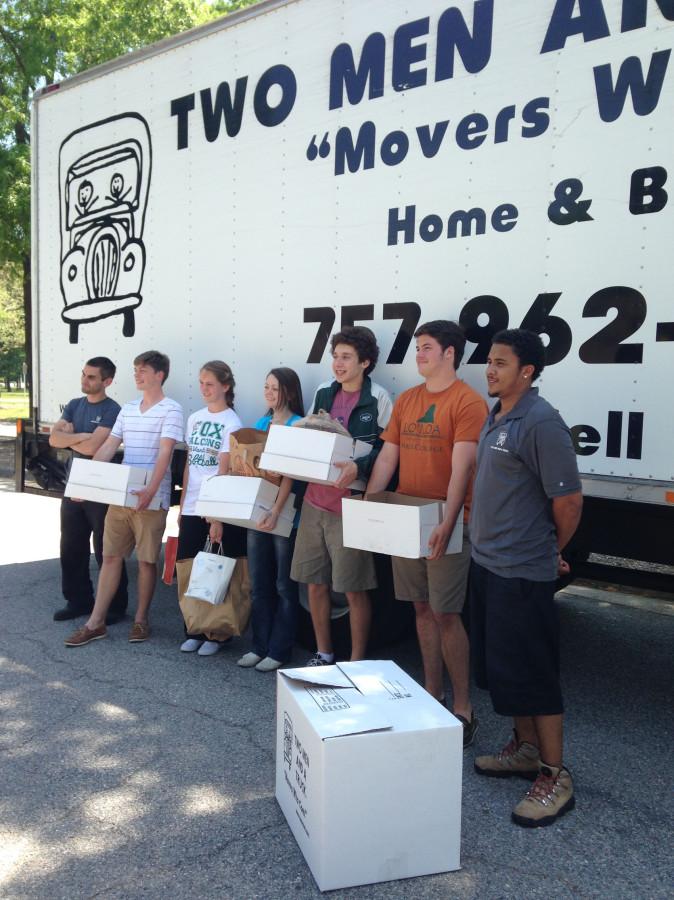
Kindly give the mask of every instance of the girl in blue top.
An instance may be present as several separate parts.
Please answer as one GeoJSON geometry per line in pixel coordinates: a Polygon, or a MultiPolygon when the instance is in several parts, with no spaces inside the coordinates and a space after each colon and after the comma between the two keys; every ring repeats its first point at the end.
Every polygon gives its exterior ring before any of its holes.
{"type": "MultiPolygon", "coordinates": [[[[274,506],[258,529],[249,529],[247,533],[248,564],[252,598],[252,617],[253,649],[238,660],[238,665],[264,672],[273,671],[290,659],[295,635],[298,600],[298,586],[289,576],[296,534],[295,527],[288,538],[269,533],[278,523],[279,513],[286,501],[292,486],[292,479],[283,478],[274,506]]],[[[264,396],[269,411],[254,424],[256,429],[267,431],[271,424],[291,425],[304,415],[300,380],[293,369],[283,367],[271,369],[265,381],[264,396]]]]}

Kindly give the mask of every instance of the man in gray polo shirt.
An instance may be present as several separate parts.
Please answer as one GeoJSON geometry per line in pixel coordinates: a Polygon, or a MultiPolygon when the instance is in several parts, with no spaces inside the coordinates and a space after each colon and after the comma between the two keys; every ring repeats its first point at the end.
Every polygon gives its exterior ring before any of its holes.
{"type": "Polygon", "coordinates": [[[563,762],[563,704],[559,679],[559,632],[554,599],[557,576],[570,570],[560,553],[577,528],[582,508],[581,486],[570,432],[558,413],[531,385],[544,368],[545,350],[539,335],[518,328],[495,334],[486,369],[489,396],[499,398],[482,431],[478,448],[470,527],[473,550],[470,576],[471,644],[477,685],[489,690],[495,712],[514,718],[514,737],[498,754],[476,757],[475,768],[479,774],[496,777],[521,776],[535,782],[512,812],[513,822],[526,827],[549,825],[575,805],[572,778],[563,762]]]}

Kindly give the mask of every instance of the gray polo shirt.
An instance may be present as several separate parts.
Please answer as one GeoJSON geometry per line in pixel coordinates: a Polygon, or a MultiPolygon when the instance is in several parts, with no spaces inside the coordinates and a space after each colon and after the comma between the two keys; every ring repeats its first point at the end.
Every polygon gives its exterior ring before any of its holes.
{"type": "Polygon", "coordinates": [[[557,577],[557,552],[556,531],[552,514],[552,499],[580,491],[581,485],[571,435],[560,415],[549,403],[539,396],[537,388],[531,388],[508,414],[496,421],[501,402],[496,404],[482,430],[478,447],[470,526],[473,560],[495,574],[507,578],[523,578],[534,581],[551,581],[557,577]]]}

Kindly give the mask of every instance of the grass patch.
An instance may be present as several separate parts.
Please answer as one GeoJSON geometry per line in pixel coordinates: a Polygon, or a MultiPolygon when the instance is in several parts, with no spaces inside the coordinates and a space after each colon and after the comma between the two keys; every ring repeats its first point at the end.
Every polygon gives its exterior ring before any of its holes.
{"type": "Polygon", "coordinates": [[[14,423],[17,418],[27,418],[29,414],[29,409],[28,405],[29,401],[28,392],[20,391],[0,391],[0,422],[7,423],[14,423]]]}

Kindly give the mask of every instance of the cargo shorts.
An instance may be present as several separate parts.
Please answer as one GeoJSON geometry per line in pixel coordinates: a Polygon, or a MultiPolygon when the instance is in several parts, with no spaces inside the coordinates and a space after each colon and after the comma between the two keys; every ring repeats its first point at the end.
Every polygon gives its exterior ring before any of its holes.
{"type": "Polygon", "coordinates": [[[342,516],[335,513],[320,510],[305,502],[302,508],[291,569],[291,578],[299,583],[312,584],[329,584],[336,593],[367,591],[377,587],[374,559],[368,551],[343,547],[342,516]]]}
{"type": "Polygon", "coordinates": [[[103,540],[103,556],[129,557],[135,547],[138,560],[143,562],[156,563],[160,555],[163,535],[168,511],[164,509],[138,511],[129,507],[110,505],[105,520],[103,540]]]}
{"type": "Polygon", "coordinates": [[[464,533],[462,549],[460,553],[447,554],[436,560],[432,561],[425,558],[416,559],[392,557],[392,561],[395,595],[398,600],[429,603],[432,610],[437,613],[462,613],[466,599],[468,579],[471,557],[471,545],[464,533]]]}

